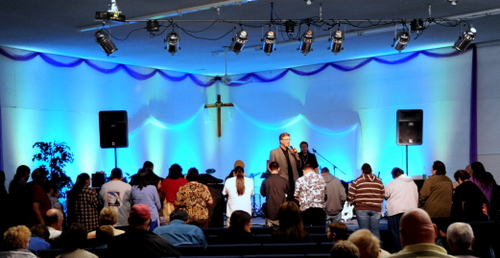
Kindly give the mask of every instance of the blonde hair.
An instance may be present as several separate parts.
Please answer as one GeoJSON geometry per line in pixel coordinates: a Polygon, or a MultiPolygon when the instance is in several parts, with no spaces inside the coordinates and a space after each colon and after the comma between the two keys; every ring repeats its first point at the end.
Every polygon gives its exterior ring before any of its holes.
{"type": "Polygon", "coordinates": [[[359,229],[351,234],[348,238],[348,241],[352,242],[358,247],[360,254],[360,258],[376,258],[379,256],[380,246],[380,241],[377,237],[372,234],[370,230],[366,229],[359,229]]]}
{"type": "Polygon", "coordinates": [[[342,242],[335,243],[331,249],[330,253],[330,257],[341,258],[359,258],[360,256],[360,252],[357,246],[351,242],[349,241],[340,241],[342,242]]]}
{"type": "Polygon", "coordinates": [[[4,234],[4,242],[5,248],[8,250],[19,249],[27,249],[30,238],[31,232],[28,227],[27,227],[23,225],[19,225],[21,226],[17,226],[9,228],[4,234]]]}
{"type": "Polygon", "coordinates": [[[106,207],[102,209],[100,213],[99,220],[100,225],[114,225],[117,223],[118,215],[116,211],[113,207],[106,207]]]}

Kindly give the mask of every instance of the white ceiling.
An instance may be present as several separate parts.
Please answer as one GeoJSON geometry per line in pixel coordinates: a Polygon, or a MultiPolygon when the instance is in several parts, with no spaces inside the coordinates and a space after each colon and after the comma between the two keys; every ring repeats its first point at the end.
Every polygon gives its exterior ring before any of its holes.
{"type": "MultiPolygon", "coordinates": [[[[282,26],[273,27],[279,34],[277,50],[269,55],[248,46],[259,46],[263,33],[269,29],[259,27],[271,19],[271,3],[274,7],[273,19],[280,20],[296,19],[305,20],[311,18],[319,20],[320,15],[327,22],[342,20],[361,20],[370,19],[374,24],[380,20],[405,19],[408,23],[413,19],[456,17],[472,16],[468,21],[478,31],[475,43],[500,40],[500,0],[460,0],[454,7],[446,0],[430,0],[426,1],[412,0],[314,0],[310,6],[302,0],[263,0],[234,3],[229,1],[205,0],[116,0],[123,14],[129,19],[136,17],[150,17],[174,13],[169,17],[160,19],[171,19],[184,29],[203,32],[193,33],[194,36],[215,39],[237,27],[234,31],[218,40],[197,39],[177,29],[181,36],[181,50],[173,56],[164,50],[164,36],[172,30],[168,27],[164,34],[152,38],[145,29],[133,32],[125,41],[113,40],[119,50],[107,57],[95,40],[94,30],[78,32],[79,28],[96,27],[102,23],[94,21],[95,11],[107,11],[110,0],[4,0],[0,5],[0,46],[5,46],[56,54],[185,72],[210,75],[222,75],[224,71],[224,59],[223,48],[231,43],[231,38],[239,28],[237,23],[218,22],[210,26],[215,19],[244,20],[243,27],[250,34],[246,49],[238,55],[231,52],[227,56],[229,74],[239,74],[354,59],[364,57],[397,53],[391,46],[394,35],[393,25],[380,25],[367,30],[344,25],[340,27],[347,33],[343,51],[336,55],[327,50],[329,31],[325,31],[327,26],[320,27],[310,26],[318,38],[313,44],[313,51],[305,56],[298,51],[299,42],[289,39],[282,26]],[[213,7],[199,11],[200,7],[213,6],[225,4],[219,9],[213,7]],[[184,10],[199,10],[181,14],[184,10]],[[356,31],[365,31],[363,35],[357,35],[356,31]],[[247,20],[257,20],[253,24],[247,20]]],[[[440,25],[431,25],[415,40],[415,33],[405,52],[453,45],[466,26],[449,27],[440,25]]],[[[146,27],[145,21],[111,28],[111,33],[118,38],[125,38],[129,32],[146,27]]],[[[302,25],[299,31],[304,31],[308,26],[302,25]]],[[[294,35],[298,36],[299,26],[294,35]]]]}

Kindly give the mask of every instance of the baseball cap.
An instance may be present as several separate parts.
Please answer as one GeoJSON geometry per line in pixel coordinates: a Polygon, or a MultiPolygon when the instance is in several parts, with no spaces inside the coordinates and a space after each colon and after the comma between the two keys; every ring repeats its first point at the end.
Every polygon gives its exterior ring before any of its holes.
{"type": "Polygon", "coordinates": [[[143,204],[136,204],[131,207],[130,213],[130,217],[133,218],[140,218],[146,220],[151,218],[151,212],[148,205],[143,204]]]}

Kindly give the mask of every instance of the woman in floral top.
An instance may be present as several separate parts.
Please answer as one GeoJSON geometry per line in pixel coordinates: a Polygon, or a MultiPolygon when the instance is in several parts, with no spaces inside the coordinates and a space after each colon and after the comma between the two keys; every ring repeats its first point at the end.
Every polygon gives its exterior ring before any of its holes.
{"type": "Polygon", "coordinates": [[[197,168],[191,168],[188,172],[187,177],[188,183],[180,187],[176,195],[175,201],[175,205],[184,210],[188,213],[190,223],[204,228],[208,227],[209,221],[208,210],[207,205],[213,204],[213,200],[207,186],[202,184],[198,182],[199,178],[199,174],[197,168]]]}

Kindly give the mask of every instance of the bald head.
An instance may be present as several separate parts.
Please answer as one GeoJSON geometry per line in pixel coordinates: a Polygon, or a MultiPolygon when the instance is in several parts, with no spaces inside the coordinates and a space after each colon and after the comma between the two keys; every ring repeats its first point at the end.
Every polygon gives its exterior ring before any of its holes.
{"type": "Polygon", "coordinates": [[[51,208],[53,209],[49,209],[46,213],[45,221],[46,225],[50,226],[58,230],[61,230],[64,217],[62,212],[58,209],[57,209],[51,208]]]}
{"type": "Polygon", "coordinates": [[[402,247],[413,244],[418,244],[425,243],[434,244],[438,233],[436,225],[432,223],[428,213],[421,209],[414,209],[404,213],[400,221],[400,235],[402,247]]]}

